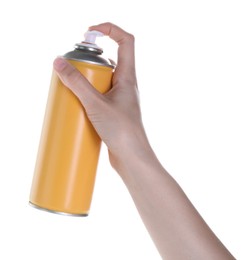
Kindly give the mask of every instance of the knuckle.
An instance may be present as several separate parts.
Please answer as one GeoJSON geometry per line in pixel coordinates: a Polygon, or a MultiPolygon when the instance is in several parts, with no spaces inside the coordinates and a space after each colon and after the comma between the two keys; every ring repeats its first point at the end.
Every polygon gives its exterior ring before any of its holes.
{"type": "Polygon", "coordinates": [[[134,35],[130,33],[127,32],[116,25],[110,22],[106,22],[105,24],[109,29],[109,35],[114,34],[118,34],[117,41],[118,42],[120,43],[124,41],[127,42],[125,41],[132,43],[134,43],[135,39],[134,35]]]}
{"type": "Polygon", "coordinates": [[[114,24],[110,22],[106,22],[105,25],[109,27],[113,27],[114,25],[114,24]]]}
{"type": "Polygon", "coordinates": [[[132,43],[136,42],[135,41],[135,38],[133,34],[129,33],[127,33],[127,39],[132,43]]]}
{"type": "Polygon", "coordinates": [[[108,35],[110,35],[112,33],[113,29],[115,26],[114,24],[110,22],[107,22],[103,24],[108,28],[108,35]]]}

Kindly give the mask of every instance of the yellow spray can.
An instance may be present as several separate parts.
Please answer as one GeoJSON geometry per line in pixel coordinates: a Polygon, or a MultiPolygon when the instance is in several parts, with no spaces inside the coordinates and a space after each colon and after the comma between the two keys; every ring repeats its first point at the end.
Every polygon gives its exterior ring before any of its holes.
{"type": "MultiPolygon", "coordinates": [[[[42,131],[30,196],[30,205],[50,212],[76,216],[88,216],[93,192],[96,173],[101,144],[100,138],[87,117],[84,109],[77,97],[66,87],[62,83],[54,71],[53,72],[42,131]]],[[[88,31],[85,35],[85,41],[75,45],[75,49],[62,56],[66,59],[80,71],[99,92],[104,93],[108,91],[111,87],[111,83],[114,67],[109,60],[102,57],[102,49],[95,44],[96,36],[103,36],[99,31],[88,31]]]]}

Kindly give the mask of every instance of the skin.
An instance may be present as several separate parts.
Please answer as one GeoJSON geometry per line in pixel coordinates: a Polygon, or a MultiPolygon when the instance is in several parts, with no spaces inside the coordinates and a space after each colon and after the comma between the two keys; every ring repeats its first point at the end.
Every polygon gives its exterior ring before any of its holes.
{"type": "Polygon", "coordinates": [[[158,250],[163,259],[225,260],[235,259],[207,225],[178,184],[164,168],[158,160],[149,143],[142,123],[135,69],[134,44],[134,37],[117,26],[110,23],[106,23],[90,27],[89,30],[97,30],[107,35],[118,44],[118,60],[112,83],[112,88],[108,93],[100,94],[75,68],[62,58],[57,58],[54,62],[54,68],[62,82],[77,96],[84,107],[88,117],[99,135],[108,147],[110,162],[112,166],[122,178],[132,197],[144,223],[158,250]]]}

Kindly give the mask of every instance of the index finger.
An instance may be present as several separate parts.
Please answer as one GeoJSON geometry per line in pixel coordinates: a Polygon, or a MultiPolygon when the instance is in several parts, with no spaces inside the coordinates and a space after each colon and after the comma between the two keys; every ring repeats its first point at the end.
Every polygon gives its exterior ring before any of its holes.
{"type": "Polygon", "coordinates": [[[119,27],[111,23],[103,23],[98,25],[89,27],[90,30],[96,30],[101,32],[108,36],[112,39],[119,45],[118,52],[118,59],[117,66],[118,72],[119,72],[123,75],[127,75],[131,73],[135,72],[135,65],[134,44],[134,37],[132,34],[128,33],[119,27]]]}

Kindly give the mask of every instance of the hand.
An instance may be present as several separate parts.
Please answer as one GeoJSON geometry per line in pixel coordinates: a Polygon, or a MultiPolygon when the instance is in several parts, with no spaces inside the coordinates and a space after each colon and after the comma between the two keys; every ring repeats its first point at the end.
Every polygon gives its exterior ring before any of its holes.
{"type": "Polygon", "coordinates": [[[90,30],[97,30],[102,32],[117,42],[119,46],[118,53],[118,61],[112,84],[112,88],[107,94],[101,94],[72,66],[66,61],[59,58],[55,60],[54,67],[58,75],[65,85],[73,91],[80,100],[85,108],[87,115],[98,133],[108,147],[112,165],[117,171],[123,179],[149,232],[161,255],[166,259],[234,259],[234,258],[206,224],[180,187],[176,182],[161,165],[156,157],[149,144],[142,124],[137,85],[135,73],[134,50],[134,37],[111,23],[106,23],[90,27],[90,30]]]}
{"type": "Polygon", "coordinates": [[[134,37],[117,26],[110,23],[105,23],[99,25],[90,27],[89,30],[97,30],[107,35],[119,45],[118,52],[118,60],[116,69],[113,77],[111,90],[107,93],[103,94],[99,93],[84,77],[79,71],[65,60],[61,58],[57,58],[54,62],[54,67],[60,79],[79,99],[85,108],[87,115],[100,137],[106,144],[109,150],[110,160],[113,166],[117,166],[115,162],[123,153],[123,149],[127,150],[131,148],[136,149],[143,143],[147,143],[147,141],[142,124],[137,85],[135,70],[134,43],[134,37]]]}

